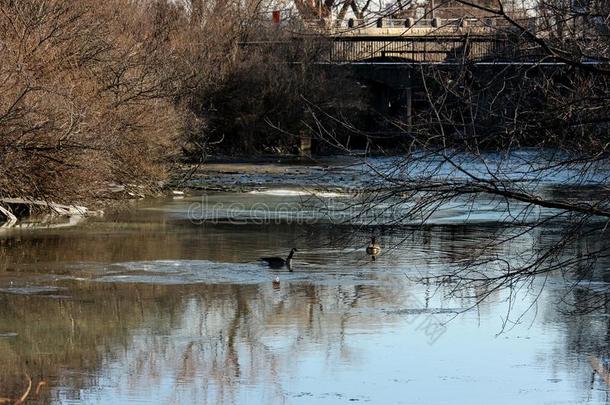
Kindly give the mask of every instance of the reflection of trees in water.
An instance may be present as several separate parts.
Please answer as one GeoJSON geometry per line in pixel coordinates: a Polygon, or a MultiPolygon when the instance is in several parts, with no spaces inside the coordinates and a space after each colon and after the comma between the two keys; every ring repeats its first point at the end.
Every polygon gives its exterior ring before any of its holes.
{"type": "MultiPolygon", "coordinates": [[[[608,395],[610,387],[605,382],[610,372],[610,296],[607,283],[610,282],[610,257],[606,254],[591,254],[595,252],[608,251],[610,241],[595,234],[600,228],[592,224],[580,234],[571,239],[568,244],[562,245],[562,251],[556,260],[558,264],[565,260],[565,267],[558,266],[557,270],[551,274],[551,279],[555,282],[553,286],[544,290],[548,297],[543,300],[544,305],[539,307],[543,322],[550,328],[556,328],[558,323],[565,332],[564,347],[556,350],[556,361],[571,364],[578,382],[585,391],[589,390],[591,396],[601,396],[603,400],[610,401],[608,395]]],[[[566,231],[561,229],[561,225],[552,223],[536,232],[535,248],[542,249],[555,245],[566,239],[566,231]]]]}
{"type": "MultiPolygon", "coordinates": [[[[113,262],[167,258],[195,258],[229,262],[252,262],[264,252],[282,252],[297,244],[300,248],[297,262],[306,263],[303,272],[336,272],[337,278],[319,286],[306,282],[283,282],[278,290],[269,285],[199,285],[181,286],[80,283],[69,286],[68,299],[28,296],[0,295],[0,333],[17,332],[18,337],[0,338],[0,387],[7,388],[0,396],[23,393],[24,371],[36,379],[48,379],[52,395],[58,395],[57,386],[65,395],[79,397],[79,390],[100,384],[99,371],[103,369],[120,386],[141,390],[163,384],[168,375],[174,376],[172,392],[177,402],[187,395],[210,399],[222,398],[230,402],[243,384],[273,386],[273,399],[282,400],[282,380],[289,377],[299,358],[313,351],[325,351],[329,363],[340,361],[358,362],[357,354],[349,349],[349,328],[379,328],[378,314],[365,309],[399,306],[410,293],[404,275],[430,276],[469,260],[483,249],[488,257],[513,255],[517,257],[537,244],[553,244],[555,236],[552,228],[519,236],[520,228],[491,225],[442,225],[377,229],[385,251],[374,265],[370,264],[364,254],[342,249],[367,244],[371,229],[351,232],[349,241],[344,238],[347,228],[319,226],[308,229],[310,237],[302,238],[302,229],[295,226],[195,226],[188,223],[159,223],[137,222],[113,226],[106,224],[85,229],[23,235],[18,243],[6,249],[4,259],[13,279],[39,272],[83,273],[79,266],[66,267],[64,263],[87,261],[113,262]],[[498,238],[515,236],[509,243],[493,244],[498,238]],[[344,275],[350,275],[349,283],[342,282],[344,275]],[[49,264],[32,266],[36,261],[49,264]]],[[[568,329],[573,350],[580,354],[576,343],[608,335],[609,322],[582,318],[582,323],[568,329]]],[[[493,293],[482,285],[461,290],[456,304],[464,308],[493,293]]],[[[422,306],[453,289],[451,279],[439,284],[429,281],[419,299],[422,306]]],[[[574,245],[576,249],[588,249],[604,241],[593,240],[574,245]]],[[[602,355],[608,352],[605,343],[593,351],[602,355]]],[[[11,245],[16,238],[5,238],[0,247],[11,245]]],[[[600,270],[608,261],[599,260],[600,270]]]]}
{"type": "Polygon", "coordinates": [[[592,292],[584,288],[559,285],[545,290],[548,297],[543,301],[544,305],[539,307],[539,316],[548,330],[559,329],[563,331],[561,345],[557,347],[553,353],[553,363],[570,365],[571,375],[575,376],[575,382],[583,392],[588,392],[588,398],[597,397],[600,401],[610,402],[610,387],[607,382],[610,376],[610,319],[607,315],[610,311],[610,306],[600,307],[596,309],[591,309],[592,292]]]}
{"type": "MultiPolygon", "coordinates": [[[[162,383],[163,369],[177,370],[177,381],[202,381],[200,395],[230,396],[240,378],[255,382],[277,383],[309,345],[321,345],[332,356],[339,356],[344,361],[355,354],[350,351],[345,331],[356,323],[360,329],[375,325],[374,316],[358,312],[361,307],[398,305],[406,294],[400,282],[389,288],[372,285],[360,285],[352,280],[353,285],[318,286],[307,283],[286,283],[277,291],[268,286],[187,286],[181,287],[137,285],[76,284],[69,293],[70,299],[57,299],[34,296],[1,296],[0,331],[17,332],[19,337],[0,339],[2,387],[10,387],[11,393],[20,393],[25,371],[35,378],[48,378],[51,386],[74,387],[71,395],[78,395],[78,388],[98,385],[97,371],[104,366],[132,365],[133,370],[125,370],[131,387],[144,387],[162,383]],[[63,367],[75,373],[62,373],[63,367]]],[[[302,238],[298,227],[269,225],[261,227],[239,226],[239,230],[227,225],[196,227],[189,224],[136,223],[101,224],[94,228],[20,235],[18,246],[7,247],[6,264],[12,278],[47,271],[82,274],[80,266],[65,267],[64,263],[94,260],[104,262],[166,258],[202,258],[228,262],[254,260],[264,249],[282,251],[296,243],[305,247],[298,260],[338,273],[362,271],[363,256],[331,248],[346,233],[342,228],[320,227],[313,238],[302,238]],[[49,264],[32,266],[36,261],[49,264]]],[[[412,228],[383,235],[385,246],[391,246],[406,236],[410,240],[397,251],[391,251],[364,277],[368,280],[403,280],[404,270],[437,268],[461,259],[481,238],[485,238],[494,228],[439,226],[418,230],[412,228]],[[388,268],[400,269],[398,274],[386,274],[388,268]]],[[[3,246],[9,246],[17,238],[3,238],[3,246]]],[[[367,242],[367,233],[362,232],[362,243],[367,242]]],[[[316,267],[307,267],[307,271],[318,271],[316,267]]]]}
{"type": "MultiPolygon", "coordinates": [[[[607,225],[603,223],[585,227],[582,232],[570,239],[568,243],[562,245],[562,251],[555,261],[558,265],[554,275],[563,277],[568,285],[565,300],[572,305],[570,309],[571,312],[585,314],[593,311],[602,310],[603,314],[607,312],[610,293],[608,286],[610,279],[610,240],[599,237],[598,231],[607,225]]],[[[561,231],[556,223],[540,230],[536,242],[540,249],[559,244],[562,239],[566,239],[565,233],[561,231]]]]}
{"type": "MultiPolygon", "coordinates": [[[[2,333],[17,334],[15,337],[0,338],[0,356],[3,360],[0,367],[0,387],[9,391],[12,396],[21,390],[25,372],[35,379],[51,379],[51,385],[57,384],[58,370],[64,367],[78,371],[78,379],[82,379],[85,384],[95,384],[94,372],[102,357],[96,347],[125,346],[128,342],[128,332],[140,324],[145,316],[143,303],[145,300],[148,312],[164,310],[174,311],[173,301],[160,298],[149,301],[153,295],[151,291],[141,286],[135,286],[127,290],[106,284],[80,287],[67,298],[53,298],[37,296],[28,296],[0,295],[0,329],[2,333]]],[[[7,391],[0,394],[7,395],[7,391]]]]}
{"type": "Polygon", "coordinates": [[[4,391],[0,395],[18,395],[22,392],[25,371],[35,379],[48,380],[50,388],[42,402],[51,401],[61,386],[62,395],[77,399],[81,389],[99,385],[102,378],[109,378],[120,387],[140,391],[166,384],[167,375],[175,376],[173,393],[178,401],[184,394],[199,398],[232,400],[239,384],[259,384],[274,385],[274,395],[282,397],[281,380],[295,367],[299,357],[322,346],[332,356],[350,357],[349,346],[343,337],[349,327],[374,328],[374,314],[349,313],[356,307],[395,305],[401,296],[395,287],[367,286],[319,286],[291,284],[275,289],[270,285],[233,285],[183,286],[113,285],[101,283],[75,287],[67,299],[32,296],[1,295],[0,331],[18,333],[16,337],[0,338],[0,385],[4,391]],[[103,376],[98,375],[101,369],[106,370],[103,376]]]}

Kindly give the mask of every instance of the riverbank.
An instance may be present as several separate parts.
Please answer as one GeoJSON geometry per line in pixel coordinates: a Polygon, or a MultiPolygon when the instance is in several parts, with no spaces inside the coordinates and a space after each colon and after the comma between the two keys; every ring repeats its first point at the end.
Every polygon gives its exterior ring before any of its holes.
{"type": "MultiPolygon", "coordinates": [[[[136,185],[112,185],[107,188],[105,200],[93,201],[86,207],[52,204],[48,207],[46,202],[37,202],[35,210],[9,208],[21,221],[34,211],[43,223],[56,222],[58,217],[77,218],[103,214],[104,209],[118,207],[130,201],[148,198],[170,197],[179,198],[213,192],[248,193],[256,192],[273,193],[277,195],[348,196],[364,196],[382,192],[406,179],[416,181],[419,176],[427,177],[426,169],[434,168],[436,179],[465,180],[465,175],[453,168],[439,156],[429,156],[423,159],[401,156],[379,156],[367,157],[348,155],[302,157],[290,156],[267,156],[252,158],[217,157],[199,165],[185,164],[174,166],[173,174],[167,182],[157,184],[154,190],[136,185]]],[[[532,172],[535,178],[528,179],[528,162],[541,162],[545,157],[543,152],[523,149],[508,157],[493,153],[483,154],[473,159],[460,155],[454,156],[455,160],[468,159],[470,173],[486,177],[488,170],[493,170],[510,181],[523,184],[528,182],[534,187],[543,187],[555,196],[576,195],[588,196],[592,191],[586,188],[591,183],[593,192],[604,192],[594,186],[602,181],[607,172],[603,166],[596,170],[591,177],[580,177],[581,166],[566,167],[554,170],[532,172]]],[[[481,194],[479,203],[485,203],[490,199],[481,194]]],[[[417,198],[406,198],[407,202],[417,201],[417,198]]]]}
{"type": "MultiPolygon", "coordinates": [[[[149,193],[144,187],[119,185],[112,185],[107,188],[107,198],[91,202],[87,207],[76,205],[72,206],[23,199],[13,200],[22,204],[11,204],[6,206],[8,213],[16,213],[16,221],[5,221],[6,227],[29,223],[31,225],[37,223],[45,226],[60,223],[77,223],[77,219],[102,215],[105,209],[119,207],[129,201],[167,197],[180,198],[187,195],[195,195],[212,192],[246,193],[269,190],[281,193],[284,189],[289,196],[309,191],[313,195],[328,195],[355,192],[365,190],[372,185],[370,169],[361,157],[342,155],[304,158],[293,156],[265,156],[253,158],[218,157],[199,165],[184,164],[174,167],[174,172],[167,182],[159,184],[154,193],[149,193]]],[[[377,157],[376,162],[391,158],[377,157]]]]}
{"type": "Polygon", "coordinates": [[[104,198],[91,199],[84,203],[60,203],[32,198],[0,198],[0,228],[10,228],[16,226],[24,226],[28,227],[37,226],[54,227],[75,224],[88,217],[102,216],[107,208],[116,208],[128,201],[149,198],[158,198],[166,194],[171,194],[172,190],[163,191],[161,183],[157,192],[152,192],[150,188],[136,185],[124,185],[110,184],[103,194],[104,198]]]}

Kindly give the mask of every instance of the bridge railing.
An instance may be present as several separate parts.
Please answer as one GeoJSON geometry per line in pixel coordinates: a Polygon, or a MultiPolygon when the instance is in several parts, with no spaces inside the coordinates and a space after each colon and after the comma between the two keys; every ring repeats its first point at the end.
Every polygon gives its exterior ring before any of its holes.
{"type": "MultiPolygon", "coordinates": [[[[549,38],[554,35],[552,22],[544,18],[514,18],[511,23],[504,18],[487,17],[471,17],[447,19],[429,19],[389,18],[361,20],[347,20],[347,27],[323,27],[318,25],[316,29],[306,30],[301,34],[292,30],[291,45],[281,46],[286,48],[285,54],[296,55],[292,60],[297,61],[303,60],[332,63],[374,62],[401,63],[446,63],[477,62],[538,63],[542,61],[546,63],[555,63],[556,58],[544,51],[538,42],[529,40],[512,24],[516,22],[541,38],[549,38]]],[[[575,55],[597,54],[596,43],[610,43],[610,38],[602,41],[592,39],[590,45],[584,38],[589,32],[585,29],[581,29],[581,33],[575,46],[575,55]],[[584,48],[593,50],[590,52],[581,53],[584,48]]],[[[608,58],[604,56],[603,60],[607,62],[608,58]]]]}
{"type": "Polygon", "coordinates": [[[448,36],[427,36],[363,37],[351,36],[314,39],[295,38],[291,40],[277,41],[258,41],[243,43],[243,47],[252,50],[256,49],[276,55],[287,63],[313,62],[339,64],[350,63],[392,63],[435,64],[455,64],[473,62],[504,62],[515,63],[540,61],[544,54],[539,46],[513,38],[484,36],[448,36]]]}
{"type": "Polygon", "coordinates": [[[490,27],[499,25],[499,19],[491,18],[453,18],[449,19],[437,18],[391,18],[378,18],[362,20],[350,19],[340,22],[335,28],[362,28],[366,27],[371,28],[429,28],[452,27],[490,27]]]}
{"type": "MultiPolygon", "coordinates": [[[[562,57],[551,54],[541,44],[547,36],[544,25],[540,25],[541,29],[538,36],[542,41],[534,41],[514,29],[499,29],[487,32],[472,30],[452,30],[419,33],[401,29],[394,31],[385,31],[381,34],[364,31],[354,31],[341,35],[311,32],[305,35],[292,32],[282,36],[271,35],[264,40],[252,41],[241,45],[246,48],[263,50],[270,55],[276,55],[279,62],[298,63],[368,63],[461,63],[465,62],[546,63],[561,63],[562,57]]],[[[610,39],[604,34],[583,30],[578,37],[569,37],[573,41],[564,43],[565,54],[573,50],[574,59],[590,63],[610,63],[606,44],[610,43],[610,39]]],[[[391,23],[401,24],[401,20],[395,19],[391,23]]],[[[448,21],[456,25],[458,20],[448,21]]]]}
{"type": "MultiPolygon", "coordinates": [[[[344,35],[365,30],[370,32],[379,31],[379,35],[384,34],[380,31],[398,29],[402,30],[409,29],[414,31],[418,31],[428,32],[432,30],[441,30],[445,29],[458,30],[470,30],[474,29],[491,31],[511,27],[511,24],[504,18],[496,16],[489,16],[485,17],[438,18],[405,18],[383,17],[375,17],[363,19],[356,19],[352,18],[334,22],[329,26],[321,25],[319,20],[303,20],[304,26],[307,30],[329,33],[337,35],[344,35]]],[[[518,18],[512,19],[521,25],[533,29],[536,25],[536,18],[518,18]]]]}
{"type": "Polygon", "coordinates": [[[542,55],[541,49],[535,46],[500,37],[480,36],[436,36],[408,37],[404,36],[394,37],[334,37],[327,57],[329,62],[340,63],[375,61],[415,63],[459,63],[471,61],[530,61],[542,55]]]}

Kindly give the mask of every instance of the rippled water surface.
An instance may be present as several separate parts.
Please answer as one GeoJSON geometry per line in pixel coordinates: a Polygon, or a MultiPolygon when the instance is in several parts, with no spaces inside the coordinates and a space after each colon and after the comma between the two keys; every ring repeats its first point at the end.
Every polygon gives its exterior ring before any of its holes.
{"type": "MultiPolygon", "coordinates": [[[[39,395],[30,395],[27,403],[98,404],[149,403],[325,404],[358,403],[391,404],[561,404],[610,402],[608,386],[594,368],[605,369],[609,321],[604,311],[577,317],[562,312],[562,301],[578,300],[587,290],[572,290],[559,275],[536,281],[509,304],[507,291],[497,291],[479,305],[474,305],[485,292],[474,289],[447,297],[451,286],[422,281],[420,277],[440,274],[456,266],[463,258],[505,226],[494,213],[492,202],[481,201],[477,216],[468,216],[463,206],[449,207],[424,230],[407,224],[395,230],[377,228],[385,252],[373,263],[364,252],[372,229],[357,223],[332,225],[322,209],[343,196],[318,194],[315,201],[293,211],[310,192],[274,188],[266,192],[212,193],[202,196],[139,202],[132,208],[64,228],[4,230],[0,237],[0,397],[17,398],[26,390],[29,376],[39,395]],[[256,261],[260,256],[284,255],[294,246],[298,247],[294,272],[270,270],[256,261]],[[280,285],[271,282],[279,275],[280,285]]],[[[533,243],[553,243],[553,228],[522,235],[496,253],[509,256],[531,248],[533,243]]]]}

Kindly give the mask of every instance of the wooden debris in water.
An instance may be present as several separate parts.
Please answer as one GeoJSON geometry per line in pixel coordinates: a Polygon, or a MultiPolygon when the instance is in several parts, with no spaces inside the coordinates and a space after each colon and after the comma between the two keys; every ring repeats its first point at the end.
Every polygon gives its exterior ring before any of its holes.
{"type": "MultiPolygon", "coordinates": [[[[18,398],[12,399],[14,398],[0,398],[0,405],[20,405],[26,402],[28,399],[32,389],[32,380],[27,373],[25,375],[28,383],[26,389],[22,395],[18,398]]],[[[35,396],[38,397],[41,389],[47,383],[44,381],[40,381],[37,385],[35,391],[35,396]]]]}

